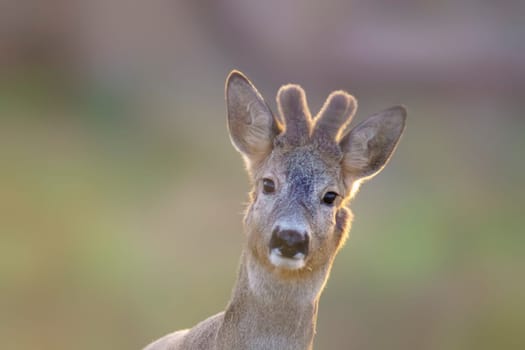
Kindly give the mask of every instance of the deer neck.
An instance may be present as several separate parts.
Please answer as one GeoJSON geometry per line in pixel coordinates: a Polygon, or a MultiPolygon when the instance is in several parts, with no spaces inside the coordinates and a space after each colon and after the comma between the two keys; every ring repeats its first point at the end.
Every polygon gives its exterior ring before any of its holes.
{"type": "Polygon", "coordinates": [[[330,265],[299,279],[284,280],[257,261],[252,255],[244,253],[242,257],[237,282],[233,292],[232,298],[225,312],[224,320],[217,338],[218,349],[278,349],[303,350],[312,348],[316,322],[319,297],[328,276],[330,265]]]}

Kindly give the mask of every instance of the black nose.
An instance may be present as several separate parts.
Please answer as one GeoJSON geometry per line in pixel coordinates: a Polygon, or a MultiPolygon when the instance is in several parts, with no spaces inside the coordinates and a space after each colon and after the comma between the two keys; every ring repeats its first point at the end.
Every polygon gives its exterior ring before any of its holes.
{"type": "Polygon", "coordinates": [[[308,254],[309,238],[308,234],[303,233],[293,230],[280,230],[278,226],[272,233],[272,237],[270,243],[270,251],[274,249],[279,249],[282,256],[289,258],[293,258],[297,253],[301,253],[305,256],[308,254]]]}

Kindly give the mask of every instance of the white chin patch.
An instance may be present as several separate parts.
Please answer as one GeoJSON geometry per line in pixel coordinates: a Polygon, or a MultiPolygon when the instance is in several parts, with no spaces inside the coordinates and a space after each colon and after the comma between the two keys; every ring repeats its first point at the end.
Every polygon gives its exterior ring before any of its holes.
{"type": "Polygon", "coordinates": [[[269,258],[270,261],[274,266],[279,267],[290,269],[292,270],[299,269],[305,266],[304,254],[298,252],[293,258],[284,257],[277,248],[271,250],[269,258]]]}

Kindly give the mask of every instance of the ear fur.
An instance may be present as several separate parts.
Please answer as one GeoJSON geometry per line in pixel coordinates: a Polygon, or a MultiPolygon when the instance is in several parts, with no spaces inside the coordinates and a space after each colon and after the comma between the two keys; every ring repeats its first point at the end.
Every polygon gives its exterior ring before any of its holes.
{"type": "Polygon", "coordinates": [[[234,70],[229,75],[226,81],[226,95],[228,114],[228,127],[231,140],[234,146],[243,156],[249,170],[264,159],[271,153],[273,142],[273,138],[280,132],[281,127],[264,100],[252,83],[241,72],[234,70]]]}
{"type": "Polygon", "coordinates": [[[381,171],[387,163],[393,153],[404,130],[407,112],[403,106],[396,106],[370,116],[351,130],[340,142],[340,147],[344,154],[342,164],[345,180],[348,185],[360,182],[365,179],[371,178],[381,171]]]}

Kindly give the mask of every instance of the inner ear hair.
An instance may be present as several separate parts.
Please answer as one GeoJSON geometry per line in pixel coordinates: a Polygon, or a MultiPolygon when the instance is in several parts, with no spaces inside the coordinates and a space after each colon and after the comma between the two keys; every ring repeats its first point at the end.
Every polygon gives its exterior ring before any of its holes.
{"type": "Polygon", "coordinates": [[[340,142],[340,147],[344,154],[342,164],[345,177],[351,177],[353,181],[360,179],[370,178],[380,172],[389,160],[395,149],[404,130],[407,112],[403,106],[396,106],[373,115],[369,117],[352,129],[340,142]]]}
{"type": "Polygon", "coordinates": [[[243,156],[249,168],[263,160],[271,151],[274,137],[280,132],[281,128],[280,124],[274,117],[272,112],[253,84],[249,80],[248,78],[238,71],[232,71],[227,79],[226,86],[226,94],[228,113],[228,126],[231,140],[233,145],[243,156]]]}

